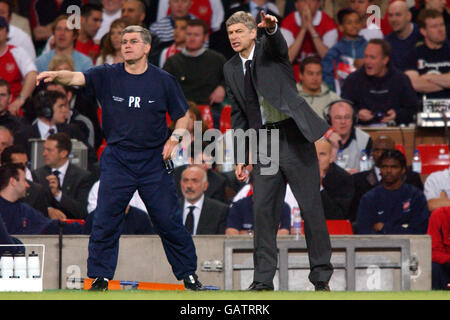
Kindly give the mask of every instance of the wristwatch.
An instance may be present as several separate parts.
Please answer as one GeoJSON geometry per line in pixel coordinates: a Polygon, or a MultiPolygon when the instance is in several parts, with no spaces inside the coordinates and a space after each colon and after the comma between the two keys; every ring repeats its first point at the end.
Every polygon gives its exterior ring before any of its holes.
{"type": "Polygon", "coordinates": [[[183,138],[183,136],[179,134],[173,133],[171,136],[175,137],[178,141],[179,144],[182,140],[183,138]]]}

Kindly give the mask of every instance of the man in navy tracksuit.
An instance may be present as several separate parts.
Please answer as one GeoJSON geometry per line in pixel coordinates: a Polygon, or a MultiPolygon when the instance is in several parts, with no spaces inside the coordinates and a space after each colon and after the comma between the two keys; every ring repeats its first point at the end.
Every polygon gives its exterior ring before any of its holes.
{"type": "Polygon", "coordinates": [[[102,106],[102,119],[103,129],[108,145],[102,154],[101,163],[101,175],[97,207],[89,243],[88,276],[95,279],[92,286],[94,290],[107,290],[108,280],[113,278],[117,263],[119,239],[124,221],[124,210],[137,189],[149,212],[155,231],[160,235],[167,258],[177,279],[184,280],[185,288],[193,290],[203,290],[195,272],[197,267],[197,258],[192,238],[183,226],[173,178],[165,168],[164,161],[169,159],[173,149],[182,139],[182,134],[187,126],[186,112],[189,107],[175,78],[147,62],[151,40],[148,30],[138,26],[129,26],[122,32],[121,50],[125,63],[98,66],[82,73],[63,71],[41,73],[36,80],[47,82],[56,81],[65,85],[84,86],[88,94],[94,94],[102,106]],[[173,134],[168,138],[168,130],[166,122],[166,111],[173,121],[177,121],[173,134]]]}

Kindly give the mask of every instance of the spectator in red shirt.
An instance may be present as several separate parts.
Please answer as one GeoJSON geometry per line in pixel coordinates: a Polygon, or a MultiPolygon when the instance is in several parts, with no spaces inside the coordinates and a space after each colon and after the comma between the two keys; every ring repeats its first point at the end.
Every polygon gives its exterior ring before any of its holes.
{"type": "MultiPolygon", "coordinates": [[[[369,8],[370,6],[375,5],[374,0],[349,0],[350,8],[354,10],[359,14],[362,19],[364,28],[358,33],[362,36],[368,41],[372,39],[378,38],[382,38],[391,31],[388,21],[384,18],[380,17],[379,24],[380,25],[376,25],[378,19],[374,19],[374,15],[377,14],[377,11],[371,10],[369,8]]],[[[381,10],[378,6],[379,14],[381,14],[381,10]]]]}
{"type": "Polygon", "coordinates": [[[99,55],[100,49],[99,45],[95,43],[93,39],[100,27],[102,22],[102,8],[100,5],[92,4],[86,4],[81,8],[80,27],[80,32],[79,32],[76,44],[75,49],[76,50],[88,56],[92,59],[94,64],[96,60],[99,55]]]}
{"type": "Polygon", "coordinates": [[[448,289],[448,284],[450,284],[450,207],[442,207],[432,212],[429,221],[428,229],[427,233],[431,236],[432,242],[432,289],[439,290],[448,289]]]}
{"type": "Polygon", "coordinates": [[[27,99],[32,93],[35,88],[37,70],[33,61],[23,48],[7,44],[9,27],[8,23],[5,18],[0,16],[0,78],[6,80],[9,84],[12,97],[12,102],[9,106],[9,110],[12,115],[17,115],[27,99]]]}

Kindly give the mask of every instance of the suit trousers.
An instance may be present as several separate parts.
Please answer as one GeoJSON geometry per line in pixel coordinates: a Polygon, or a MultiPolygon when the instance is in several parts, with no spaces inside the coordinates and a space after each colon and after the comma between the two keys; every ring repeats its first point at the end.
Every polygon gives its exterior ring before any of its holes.
{"type": "Polygon", "coordinates": [[[108,145],[103,152],[101,159],[101,174],[97,206],[89,242],[89,255],[87,265],[89,278],[102,277],[112,279],[116,268],[119,249],[119,239],[123,228],[125,216],[125,210],[134,193],[137,189],[149,213],[155,232],[161,237],[164,250],[173,272],[177,279],[180,280],[195,272],[197,267],[197,258],[194,244],[191,236],[183,227],[181,209],[176,192],[173,176],[166,171],[163,165],[162,152],[162,147],[142,151],[124,149],[118,146],[108,145]]]}
{"type": "Polygon", "coordinates": [[[254,281],[273,288],[273,280],[277,266],[277,247],[276,240],[278,228],[286,191],[286,184],[288,182],[299,205],[303,219],[310,266],[309,280],[314,284],[320,281],[328,282],[333,272],[333,267],[330,262],[331,256],[331,246],[329,234],[326,225],[320,193],[320,180],[317,156],[314,143],[307,141],[298,128],[293,120],[284,120],[279,128],[279,160],[275,161],[270,149],[275,146],[271,143],[270,134],[271,130],[267,129],[268,134],[267,145],[267,152],[258,149],[258,160],[253,169],[254,187],[254,281]],[[278,165],[278,171],[274,174],[263,174],[264,169],[278,165]]]}

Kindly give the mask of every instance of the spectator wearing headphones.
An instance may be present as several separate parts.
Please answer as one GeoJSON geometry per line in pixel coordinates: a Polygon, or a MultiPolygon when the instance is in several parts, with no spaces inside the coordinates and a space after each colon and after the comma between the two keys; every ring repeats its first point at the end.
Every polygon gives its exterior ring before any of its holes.
{"type": "Polygon", "coordinates": [[[357,120],[356,114],[350,101],[343,99],[332,101],[325,109],[324,112],[324,117],[332,127],[334,132],[338,135],[339,150],[340,150],[345,161],[345,169],[351,174],[359,172],[359,162],[362,150],[365,150],[368,155],[371,151],[372,147],[372,140],[369,134],[360,129],[355,127],[357,120]]]}

